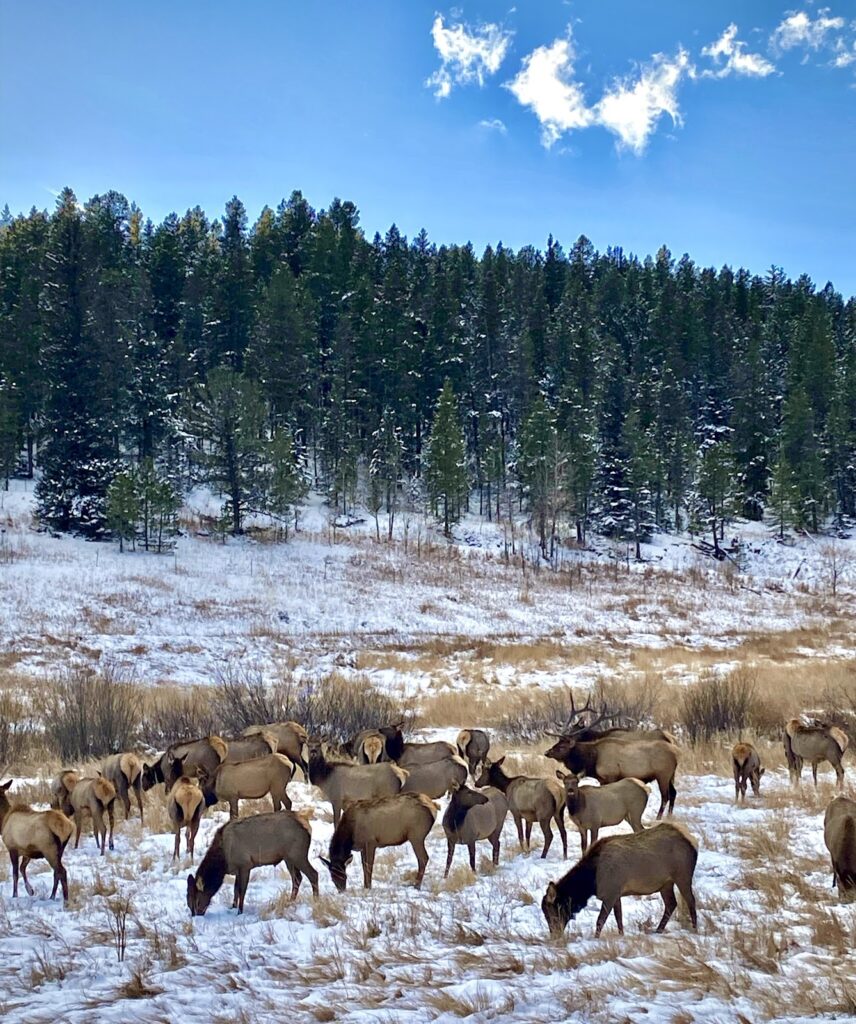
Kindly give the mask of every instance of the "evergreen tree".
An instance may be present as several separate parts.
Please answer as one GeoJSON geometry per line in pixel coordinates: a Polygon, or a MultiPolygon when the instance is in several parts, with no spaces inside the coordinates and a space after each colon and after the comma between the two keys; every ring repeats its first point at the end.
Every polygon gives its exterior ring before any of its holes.
{"type": "Polygon", "coordinates": [[[307,485],[296,455],[291,432],[286,428],[282,428],[273,436],[269,447],[270,471],[265,509],[283,525],[283,533],[287,539],[288,523],[293,516],[296,520],[296,505],[307,494],[307,485]]]}
{"type": "Polygon", "coordinates": [[[770,493],[766,508],[766,521],[780,538],[784,538],[786,531],[795,524],[795,512],[799,507],[799,495],[793,479],[793,474],[781,447],[772,468],[770,483],[770,493]]]}
{"type": "Polygon", "coordinates": [[[536,527],[543,557],[548,557],[552,551],[558,517],[565,507],[565,477],[567,466],[567,457],[557,428],[555,413],[547,404],[543,396],[539,395],[535,400],[531,413],[522,427],[517,462],[518,473],[525,490],[536,527]],[[550,542],[548,550],[548,534],[550,542]]]}
{"type": "Polygon", "coordinates": [[[465,441],[461,425],[458,403],[450,380],[446,379],[437,402],[434,419],[427,447],[425,481],[432,514],[443,523],[444,536],[451,537],[451,526],[459,520],[468,484],[465,441]]]}
{"type": "Polygon", "coordinates": [[[396,424],[391,409],[384,412],[377,430],[372,435],[373,445],[369,467],[370,504],[376,521],[376,530],[379,540],[379,529],[378,514],[384,506],[388,517],[387,531],[388,539],[392,539],[401,483],[404,452],[404,443],[400,427],[396,424]]]}
{"type": "Polygon", "coordinates": [[[115,475],[107,491],[106,502],[106,524],[111,533],[119,539],[119,550],[123,553],[125,541],[135,541],[139,522],[142,515],[142,504],[139,491],[139,481],[134,471],[123,471],[115,475]]]}
{"type": "Polygon", "coordinates": [[[699,457],[699,468],[697,485],[700,513],[709,528],[715,554],[719,556],[721,550],[719,545],[724,533],[725,521],[734,514],[735,492],[735,473],[732,453],[728,439],[721,434],[711,438],[702,446],[699,457]]]}

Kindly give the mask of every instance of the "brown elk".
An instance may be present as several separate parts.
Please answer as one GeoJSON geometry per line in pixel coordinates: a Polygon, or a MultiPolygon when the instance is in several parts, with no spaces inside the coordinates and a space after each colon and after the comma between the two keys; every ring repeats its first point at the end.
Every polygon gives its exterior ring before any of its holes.
{"type": "Polygon", "coordinates": [[[835,770],[838,788],[843,787],[844,773],[842,758],[849,745],[849,738],[841,729],[833,725],[803,725],[799,719],[792,719],[786,725],[783,738],[785,753],[792,782],[800,781],[804,761],[808,760],[811,764],[814,782],[817,786],[817,765],[827,760],[835,770]]]}
{"type": "Polygon", "coordinates": [[[459,732],[456,741],[459,755],[467,761],[471,773],[475,776],[476,769],[488,758],[490,743],[490,737],[486,731],[479,729],[464,729],[459,732]]]}
{"type": "Polygon", "coordinates": [[[53,870],[53,886],[50,899],[55,898],[58,887],[62,888],[63,901],[67,901],[69,896],[67,873],[62,861],[63,854],[74,830],[74,825],[61,810],[36,811],[26,806],[13,806],[8,799],[8,792],[14,780],[0,785],[0,837],[9,852],[12,870],[13,898],[17,898],[19,873],[28,895],[33,896],[34,890],[27,878],[26,870],[31,859],[46,859],[53,870]]]}
{"type": "Polygon", "coordinates": [[[320,789],[332,806],[334,826],[338,824],[346,801],[364,800],[399,794],[409,773],[393,763],[359,765],[351,762],[328,760],[326,756],[323,741],[311,738],[307,745],[307,760],[309,781],[320,789]]]}
{"type": "Polygon", "coordinates": [[[51,806],[55,809],[61,810],[66,816],[70,816],[74,813],[69,802],[70,793],[81,777],[78,771],[71,769],[62,769],[59,774],[51,783],[51,806]]]}
{"type": "Polygon", "coordinates": [[[408,776],[401,790],[402,793],[421,793],[433,799],[439,798],[446,794],[453,785],[463,785],[467,779],[468,769],[466,762],[457,756],[419,765],[415,765],[407,769],[408,776]]]}
{"type": "Polygon", "coordinates": [[[171,745],[154,764],[144,766],[142,786],[144,792],[158,783],[163,783],[165,792],[169,793],[178,778],[184,775],[192,776],[197,774],[197,769],[205,769],[208,773],[213,775],[219,765],[225,761],[228,755],[228,746],[221,737],[214,735],[198,739],[177,742],[171,745]]]}
{"type": "MultiPolygon", "coordinates": [[[[360,763],[375,763],[366,759],[363,749],[366,740],[370,738],[379,739],[382,744],[382,751],[379,759],[384,761],[397,760],[397,756],[401,753],[404,743],[401,727],[403,722],[388,726],[364,729],[354,735],[345,745],[346,752],[360,763]]],[[[373,743],[372,748],[376,749],[373,743]]]]}
{"type": "Polygon", "coordinates": [[[546,858],[553,839],[551,821],[556,820],[563,847],[563,856],[567,858],[567,837],[564,821],[565,800],[563,786],[555,779],[506,775],[502,767],[505,760],[504,756],[495,761],[486,760],[475,783],[478,788],[493,786],[504,793],[516,827],[521,848],[530,850],[532,824],[538,821],[544,836],[544,844],[541,855],[542,859],[546,858]]]}
{"type": "Polygon", "coordinates": [[[831,801],[826,810],[824,821],[824,839],[831,858],[833,873],[833,884],[838,886],[839,896],[856,894],[856,801],[839,795],[831,801]]]}
{"type": "Polygon", "coordinates": [[[181,830],[184,826],[187,852],[192,861],[196,836],[205,806],[204,796],[197,780],[182,775],[173,786],[168,798],[167,807],[168,816],[172,825],[175,839],[174,846],[173,861],[180,857],[180,846],[181,830]]]}
{"type": "Polygon", "coordinates": [[[75,825],[75,849],[78,848],[84,820],[91,817],[94,835],[100,847],[101,856],[105,855],[105,846],[108,842],[108,828],[104,818],[105,812],[109,823],[109,850],[115,849],[113,839],[115,822],[114,807],[116,791],[112,783],[99,775],[95,777],[83,777],[75,784],[68,796],[68,804],[72,811],[75,825]]]}
{"type": "Polygon", "coordinates": [[[571,821],[579,828],[582,853],[598,839],[599,830],[604,827],[616,825],[626,820],[634,833],[643,831],[641,819],[647,804],[649,788],[637,779],[629,778],[600,786],[588,785],[580,786],[576,776],[557,772],[557,776],[564,786],[566,807],[571,821]]]}
{"type": "Polygon", "coordinates": [[[246,736],[224,740],[227,746],[227,753],[223,763],[228,764],[237,764],[277,752],[278,746],[278,738],[271,730],[263,729],[246,736]]]}
{"type": "Polygon", "coordinates": [[[143,761],[134,753],[121,753],[110,756],[103,762],[101,770],[102,776],[112,783],[123,806],[126,820],[130,817],[131,807],[130,795],[133,791],[140,813],[141,825],[144,821],[142,792],[143,761]]]}
{"type": "Polygon", "coordinates": [[[471,870],[476,871],[476,842],[485,839],[490,841],[492,848],[492,861],[495,866],[499,864],[501,835],[508,810],[508,801],[504,793],[491,786],[477,791],[463,785],[451,787],[451,798],[442,822],[447,841],[447,857],[444,878],[448,876],[452,863],[456,846],[467,846],[471,870]]]}
{"type": "Polygon", "coordinates": [[[242,915],[251,870],[255,867],[273,865],[284,862],[292,880],[291,900],[297,897],[304,873],[309,879],[314,895],[318,896],[318,875],[308,858],[312,831],[306,818],[294,812],[285,810],[229,821],[218,829],[195,875],[190,873],[187,880],[187,904],[192,916],[204,915],[214,895],[219,891],[227,874],[235,875],[233,906],[242,915]]]}
{"type": "Polygon", "coordinates": [[[439,806],[423,794],[409,793],[348,802],[330,842],[328,858],[321,858],[329,870],[333,883],[340,892],[345,891],[347,884],[347,867],[355,850],[360,851],[363,870],[364,888],[371,889],[375,854],[377,849],[410,843],[416,857],[418,867],[415,887],[420,888],[429,858],[425,845],[425,839],[433,826],[439,806]]]}
{"type": "Polygon", "coordinates": [[[750,743],[741,741],[735,744],[732,750],[732,764],[735,787],[735,802],[740,802],[741,798],[745,804],[747,784],[751,784],[753,795],[758,796],[760,792],[760,781],[765,771],[761,764],[759,755],[755,747],[750,743]]]}
{"type": "Polygon", "coordinates": [[[307,730],[299,723],[292,721],[285,721],[262,725],[255,725],[245,728],[241,735],[245,737],[264,732],[271,733],[276,739],[277,744],[275,752],[285,755],[295,764],[300,767],[305,777],[307,770],[302,753],[302,749],[308,738],[307,730]]]}
{"type": "Polygon", "coordinates": [[[390,760],[386,755],[386,743],[385,738],[378,730],[364,730],[346,744],[346,748],[359,764],[374,764],[384,760],[390,760]]]}
{"type": "Polygon", "coordinates": [[[294,773],[294,764],[284,755],[269,753],[268,755],[236,764],[223,763],[211,774],[204,767],[197,770],[206,806],[211,806],[220,801],[228,802],[230,818],[237,818],[239,810],[239,801],[243,799],[260,799],[270,794],[275,812],[283,806],[290,811],[292,804],[287,792],[287,785],[294,773]]]}
{"type": "Polygon", "coordinates": [[[559,740],[556,760],[562,760],[561,740],[573,739],[577,741],[590,742],[607,737],[618,740],[663,740],[676,744],[674,736],[667,731],[657,728],[641,728],[620,712],[610,712],[604,703],[599,709],[593,708],[590,696],[581,708],[576,705],[572,689],[570,695],[570,711],[566,721],[559,728],[558,732],[547,732],[559,740]],[[601,722],[620,720],[629,723],[621,726],[613,725],[604,728],[598,728],[601,722]]]}
{"type": "Polygon", "coordinates": [[[641,896],[659,892],[664,902],[664,912],[656,932],[664,930],[677,905],[674,889],[676,885],[687,905],[693,928],[697,928],[696,904],[692,884],[698,853],[697,842],[684,828],[672,823],[661,823],[641,832],[605,837],[590,846],[579,862],[559,882],[550,882],[542,902],[542,909],[552,937],[559,938],[568,924],[595,895],[602,902],[594,935],[599,936],[610,912],[614,914],[619,933],[623,934],[621,900],[623,896],[641,896]]]}

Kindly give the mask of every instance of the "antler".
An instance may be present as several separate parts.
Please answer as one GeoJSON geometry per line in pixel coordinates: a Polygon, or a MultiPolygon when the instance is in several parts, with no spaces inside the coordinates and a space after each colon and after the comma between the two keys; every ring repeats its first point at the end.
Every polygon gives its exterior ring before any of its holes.
{"type": "Polygon", "coordinates": [[[563,731],[557,735],[568,736],[580,731],[584,728],[592,728],[611,716],[604,703],[599,710],[594,708],[591,703],[591,694],[587,699],[585,704],[581,707],[576,706],[573,689],[569,688],[571,708],[570,713],[564,725],[557,726],[563,731]],[[595,716],[584,725],[581,721],[582,717],[588,714],[595,716]]]}

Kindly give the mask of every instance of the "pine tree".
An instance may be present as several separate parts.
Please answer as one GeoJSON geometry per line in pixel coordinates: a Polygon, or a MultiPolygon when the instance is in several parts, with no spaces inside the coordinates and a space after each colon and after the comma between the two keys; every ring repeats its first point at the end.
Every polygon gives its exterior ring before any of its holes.
{"type": "Polygon", "coordinates": [[[123,471],[115,475],[107,491],[106,502],[106,524],[111,533],[119,539],[119,550],[123,553],[125,540],[135,541],[138,527],[142,514],[142,506],[137,475],[132,471],[123,471]]]}
{"type": "Polygon", "coordinates": [[[793,478],[793,474],[781,446],[772,468],[770,479],[770,491],[765,512],[766,521],[780,539],[784,537],[787,530],[794,525],[796,518],[795,510],[799,508],[799,495],[793,478]]]}
{"type": "Polygon", "coordinates": [[[0,378],[0,476],[5,490],[9,490],[9,480],[15,470],[20,452],[20,439],[19,420],[17,396],[14,390],[7,382],[0,378]]]}
{"type": "Polygon", "coordinates": [[[458,403],[450,380],[446,379],[436,405],[434,420],[427,447],[425,482],[432,512],[443,524],[444,535],[450,538],[452,525],[459,520],[468,484],[466,461],[466,444],[461,426],[458,403]]]}
{"type": "Polygon", "coordinates": [[[697,487],[701,514],[706,522],[710,531],[715,554],[719,556],[721,550],[719,546],[726,520],[734,514],[736,477],[732,452],[726,435],[720,434],[710,438],[702,447],[699,456],[699,463],[697,487]]]}
{"type": "Polygon", "coordinates": [[[283,532],[286,539],[288,534],[288,522],[293,516],[296,520],[296,505],[307,493],[306,481],[296,456],[291,432],[283,427],[272,437],[269,449],[270,467],[265,508],[279,522],[283,524],[283,532]]]}
{"type": "Polygon", "coordinates": [[[392,539],[396,512],[398,507],[399,488],[401,483],[404,452],[404,444],[401,429],[396,423],[391,410],[387,409],[383,414],[377,430],[372,435],[373,445],[369,467],[370,508],[375,518],[377,535],[379,540],[379,523],[378,516],[381,508],[385,507],[388,518],[387,529],[388,539],[392,539]]]}
{"type": "Polygon", "coordinates": [[[565,480],[567,457],[557,427],[555,413],[547,404],[543,396],[538,395],[529,416],[523,425],[521,432],[517,463],[518,474],[523,484],[536,527],[543,557],[548,557],[552,551],[558,517],[565,507],[565,480]],[[550,543],[548,551],[548,532],[550,543]]]}
{"type": "Polygon", "coordinates": [[[651,493],[650,482],[654,460],[651,448],[650,439],[640,423],[640,416],[637,409],[633,408],[628,413],[622,429],[622,441],[627,460],[625,477],[627,490],[627,501],[630,512],[630,528],[627,535],[634,541],[636,559],[641,560],[641,542],[649,540],[655,523],[651,507],[651,493]]]}

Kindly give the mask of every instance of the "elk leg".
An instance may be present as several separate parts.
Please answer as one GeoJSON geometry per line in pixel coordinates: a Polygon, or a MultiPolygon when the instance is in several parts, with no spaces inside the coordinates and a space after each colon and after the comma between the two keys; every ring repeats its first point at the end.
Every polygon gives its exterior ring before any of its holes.
{"type": "Polygon", "coordinates": [[[666,808],[668,800],[668,787],[658,780],[658,785],[661,798],[661,803],[657,815],[657,820],[661,820],[666,808]]]}
{"type": "Polygon", "coordinates": [[[448,877],[453,859],[455,849],[455,845],[451,839],[447,839],[447,857],[444,875],[444,879],[448,877]]]}
{"type": "Polygon", "coordinates": [[[557,823],[560,836],[562,841],[563,851],[563,859],[567,859],[568,854],[567,841],[567,834],[563,816],[564,808],[562,807],[555,816],[557,823]]]}
{"type": "Polygon", "coordinates": [[[677,901],[672,883],[669,883],[661,889],[660,893],[664,903],[664,912],[656,930],[659,933],[663,932],[668,922],[672,916],[677,906],[677,901]]]}
{"type": "Polygon", "coordinates": [[[844,779],[844,770],[840,760],[834,765],[835,773],[836,771],[837,783],[836,781],[837,788],[841,789],[843,787],[844,779]]]}
{"type": "MultiPolygon", "coordinates": [[[[114,851],[114,838],[115,816],[114,804],[112,801],[107,808],[107,814],[109,825],[109,849],[114,851]]],[[[130,808],[130,802],[128,802],[128,811],[130,808]]]]}
{"type": "Polygon", "coordinates": [[[553,835],[550,823],[552,815],[539,822],[539,823],[544,836],[544,845],[541,856],[541,860],[546,858],[553,839],[553,835]]]}
{"type": "Polygon", "coordinates": [[[469,858],[471,869],[474,873],[476,870],[476,847],[475,842],[468,844],[469,858]]]}
{"type": "Polygon", "coordinates": [[[735,795],[735,802],[739,804],[740,795],[740,791],[739,772],[735,766],[734,773],[735,795]]]}
{"type": "Polygon", "coordinates": [[[141,779],[138,779],[134,786],[134,792],[136,801],[139,809],[140,815],[141,825],[144,825],[144,815],[142,795],[142,790],[141,779]]]}
{"type": "Polygon", "coordinates": [[[524,825],[525,835],[525,839],[527,853],[531,848],[531,835],[533,824],[533,822],[529,820],[526,820],[524,825]]]}
{"type": "Polygon", "coordinates": [[[362,860],[364,879],[364,889],[371,889],[372,883],[374,859],[376,850],[374,846],[367,845],[362,854],[362,860]]]}
{"type": "Polygon", "coordinates": [[[614,904],[621,898],[617,897],[611,900],[607,899],[604,900],[596,922],[595,937],[599,937],[606,921],[613,908],[614,904]]]}
{"type": "Polygon", "coordinates": [[[621,899],[619,898],[616,902],[613,908],[613,914],[618,928],[619,934],[624,935],[623,923],[623,919],[621,899]]]}
{"type": "Polygon", "coordinates": [[[31,858],[27,856],[22,856],[21,860],[20,869],[21,877],[24,883],[25,889],[28,895],[32,897],[34,894],[34,890],[28,880],[26,872],[28,866],[30,862],[31,858]]]}
{"type": "Polygon", "coordinates": [[[817,773],[818,762],[814,761],[812,763],[812,770],[813,780],[816,788],[818,784],[817,773]]]}
{"type": "Polygon", "coordinates": [[[286,860],[286,867],[291,877],[292,885],[291,897],[292,902],[296,899],[299,891],[302,880],[302,875],[299,869],[296,866],[292,867],[286,860]]]}
{"type": "Polygon", "coordinates": [[[240,868],[236,876],[236,884],[238,904],[238,913],[243,915],[245,894],[247,890],[250,873],[250,868],[240,868]]]}
{"type": "Polygon", "coordinates": [[[238,801],[237,797],[229,800],[229,816],[230,820],[237,818],[239,812],[238,801]]]}
{"type": "Polygon", "coordinates": [[[492,847],[492,862],[494,866],[498,866],[500,858],[500,833],[495,833],[490,839],[492,847]]]}
{"type": "Polygon", "coordinates": [[[678,888],[688,908],[693,929],[697,931],[697,913],[696,902],[692,887],[691,877],[685,884],[680,881],[677,882],[678,888]]]}
{"type": "Polygon", "coordinates": [[[674,777],[669,782],[668,790],[669,796],[669,804],[668,815],[672,816],[677,793],[674,784],[674,777]]]}
{"type": "Polygon", "coordinates": [[[427,851],[425,847],[424,837],[412,839],[411,844],[417,859],[418,868],[415,886],[417,889],[421,888],[422,883],[429,858],[427,851]]]}
{"type": "Polygon", "coordinates": [[[232,909],[236,909],[238,905],[239,893],[239,879],[237,873],[236,875],[233,890],[233,900],[232,909]]]}
{"type": "Polygon", "coordinates": [[[17,849],[9,849],[12,870],[13,890],[13,898],[17,898],[18,892],[19,864],[19,853],[17,849]]]}
{"type": "Polygon", "coordinates": [[[518,812],[512,810],[512,815],[516,828],[518,836],[519,846],[521,850],[525,850],[524,843],[523,824],[522,819],[518,812]]]}
{"type": "Polygon", "coordinates": [[[74,848],[78,849],[82,828],[82,815],[76,811],[74,817],[76,829],[75,844],[74,848]]]}
{"type": "Polygon", "coordinates": [[[179,827],[175,832],[174,842],[173,861],[177,860],[180,856],[180,850],[181,828],[179,827]]]}

